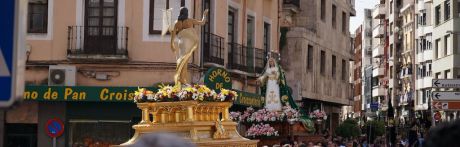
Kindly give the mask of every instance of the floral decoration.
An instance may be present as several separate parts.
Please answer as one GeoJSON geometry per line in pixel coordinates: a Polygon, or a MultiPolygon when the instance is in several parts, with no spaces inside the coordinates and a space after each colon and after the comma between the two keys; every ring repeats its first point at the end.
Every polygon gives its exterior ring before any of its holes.
{"type": "Polygon", "coordinates": [[[274,122],[282,122],[287,120],[292,121],[297,121],[300,115],[298,111],[288,106],[284,106],[281,112],[275,111],[270,111],[264,108],[265,109],[260,109],[256,111],[252,107],[248,107],[244,112],[230,112],[230,118],[235,121],[251,123],[267,122],[265,123],[274,122]]]}
{"type": "Polygon", "coordinates": [[[322,119],[326,120],[327,118],[327,116],[325,112],[324,111],[316,110],[314,111],[309,114],[310,116],[310,118],[315,119],[322,119]]]}
{"type": "Polygon", "coordinates": [[[254,138],[259,137],[270,137],[279,136],[278,131],[277,131],[272,127],[268,124],[264,124],[263,123],[259,124],[254,124],[248,129],[246,133],[246,137],[254,138]]]}
{"type": "Polygon", "coordinates": [[[135,92],[135,96],[134,100],[136,103],[147,102],[163,102],[186,101],[193,100],[197,101],[226,102],[234,101],[238,96],[235,91],[225,89],[221,89],[221,93],[217,93],[213,90],[204,85],[186,85],[181,88],[174,86],[164,85],[160,85],[157,93],[152,92],[154,91],[149,91],[144,88],[140,88],[135,92]]]}

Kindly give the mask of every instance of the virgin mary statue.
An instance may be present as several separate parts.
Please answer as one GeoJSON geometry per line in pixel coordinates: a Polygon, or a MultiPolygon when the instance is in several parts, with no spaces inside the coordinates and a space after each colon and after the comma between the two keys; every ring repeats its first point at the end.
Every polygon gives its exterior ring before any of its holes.
{"type": "Polygon", "coordinates": [[[265,108],[270,111],[281,111],[282,109],[282,103],[280,97],[280,90],[279,81],[280,73],[276,62],[274,58],[269,58],[269,59],[264,72],[261,77],[257,78],[261,83],[266,84],[265,101],[265,108]]]}

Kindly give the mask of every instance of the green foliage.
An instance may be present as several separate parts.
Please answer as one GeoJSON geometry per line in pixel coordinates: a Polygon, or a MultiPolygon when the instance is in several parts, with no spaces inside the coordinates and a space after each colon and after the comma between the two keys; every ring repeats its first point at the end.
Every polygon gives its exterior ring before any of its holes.
{"type": "Polygon", "coordinates": [[[347,138],[356,137],[358,137],[361,133],[361,131],[356,120],[352,119],[348,119],[346,120],[336,128],[335,133],[339,136],[347,138]]]}
{"type": "Polygon", "coordinates": [[[376,121],[368,121],[365,126],[366,129],[370,128],[367,126],[371,126],[371,135],[374,136],[380,136],[384,135],[385,131],[385,123],[383,121],[379,121],[375,120],[376,121]]]}

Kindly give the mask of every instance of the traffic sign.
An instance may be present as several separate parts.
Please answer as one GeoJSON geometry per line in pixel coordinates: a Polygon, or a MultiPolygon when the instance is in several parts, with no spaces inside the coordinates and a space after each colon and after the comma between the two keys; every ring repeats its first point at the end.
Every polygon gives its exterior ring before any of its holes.
{"type": "Polygon", "coordinates": [[[436,92],[432,92],[432,97],[434,101],[443,100],[460,100],[460,92],[450,91],[434,91],[436,92]]]}
{"type": "Polygon", "coordinates": [[[432,107],[433,105],[432,109],[435,110],[460,110],[460,101],[453,101],[455,102],[449,101],[443,101],[441,102],[437,101],[435,102],[436,101],[432,102],[432,107]]]}
{"type": "Polygon", "coordinates": [[[62,135],[64,131],[64,126],[63,122],[59,119],[57,118],[53,118],[48,120],[45,127],[45,132],[46,130],[47,135],[53,138],[54,138],[58,137],[62,135]]]}
{"type": "Polygon", "coordinates": [[[26,16],[27,0],[4,0],[0,2],[0,20],[2,20],[0,23],[0,83],[0,108],[9,106],[17,99],[21,98],[22,94],[24,90],[24,82],[23,77],[25,61],[24,54],[25,56],[25,42],[26,16]]]}
{"type": "Polygon", "coordinates": [[[433,117],[435,117],[433,118],[437,121],[441,120],[441,113],[440,112],[436,112],[433,117]]]}
{"type": "Polygon", "coordinates": [[[433,79],[432,82],[432,87],[435,88],[460,88],[460,79],[433,79]]]}
{"type": "Polygon", "coordinates": [[[433,109],[442,109],[442,103],[440,102],[433,102],[432,105],[433,109]]]}

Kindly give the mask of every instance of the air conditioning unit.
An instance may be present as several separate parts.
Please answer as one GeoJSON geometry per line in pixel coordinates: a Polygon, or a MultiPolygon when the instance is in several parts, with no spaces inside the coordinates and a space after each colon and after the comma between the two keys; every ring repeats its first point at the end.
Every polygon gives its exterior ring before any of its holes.
{"type": "Polygon", "coordinates": [[[48,85],[53,86],[75,86],[76,80],[76,74],[77,70],[75,66],[65,65],[50,65],[49,68],[49,74],[48,81],[48,85]]]}

